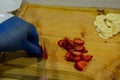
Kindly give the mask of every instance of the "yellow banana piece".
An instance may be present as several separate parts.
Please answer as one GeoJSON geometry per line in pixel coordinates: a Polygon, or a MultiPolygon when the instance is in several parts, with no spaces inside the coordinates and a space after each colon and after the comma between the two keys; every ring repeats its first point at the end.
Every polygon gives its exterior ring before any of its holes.
{"type": "Polygon", "coordinates": [[[96,18],[96,20],[100,20],[104,21],[106,18],[106,16],[104,15],[98,15],[96,18]]]}
{"type": "Polygon", "coordinates": [[[107,19],[111,21],[119,20],[118,19],[118,18],[116,14],[112,13],[108,13],[106,16],[106,20],[107,19]]]}

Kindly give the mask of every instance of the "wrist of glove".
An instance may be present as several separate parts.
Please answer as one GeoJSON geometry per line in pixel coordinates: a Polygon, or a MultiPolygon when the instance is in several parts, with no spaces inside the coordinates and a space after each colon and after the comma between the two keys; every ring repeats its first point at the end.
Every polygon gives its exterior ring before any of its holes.
{"type": "Polygon", "coordinates": [[[30,55],[40,56],[42,52],[41,48],[39,46],[39,40],[37,32],[35,26],[15,16],[14,16],[9,19],[0,24],[0,52],[7,52],[12,51],[23,50],[27,51],[30,55]]]}

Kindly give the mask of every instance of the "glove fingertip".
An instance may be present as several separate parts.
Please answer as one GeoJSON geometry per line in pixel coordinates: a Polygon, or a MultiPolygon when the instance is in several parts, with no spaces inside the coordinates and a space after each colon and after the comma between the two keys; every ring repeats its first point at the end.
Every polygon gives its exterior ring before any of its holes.
{"type": "Polygon", "coordinates": [[[28,41],[27,47],[26,45],[25,49],[28,53],[28,56],[33,57],[37,57],[37,58],[42,56],[42,48],[40,48],[40,47],[33,44],[29,42],[28,41]]]}

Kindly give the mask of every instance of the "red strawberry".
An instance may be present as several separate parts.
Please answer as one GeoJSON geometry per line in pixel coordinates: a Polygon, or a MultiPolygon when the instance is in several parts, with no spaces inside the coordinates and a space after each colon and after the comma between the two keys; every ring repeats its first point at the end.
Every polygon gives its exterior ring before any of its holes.
{"type": "Polygon", "coordinates": [[[71,56],[70,58],[72,59],[70,60],[76,62],[81,60],[81,57],[79,56],[71,56]]]}
{"type": "Polygon", "coordinates": [[[73,40],[66,39],[67,45],[66,49],[69,50],[73,48],[74,48],[75,45],[74,44],[72,41],[73,40]]]}
{"type": "Polygon", "coordinates": [[[66,48],[66,41],[63,39],[58,41],[58,45],[61,47],[66,48]]]}
{"type": "Polygon", "coordinates": [[[67,51],[65,58],[66,56],[66,60],[69,61],[79,61],[83,58],[80,56],[76,56],[68,52],[67,51]]]}
{"type": "Polygon", "coordinates": [[[88,50],[84,48],[85,49],[81,52],[86,53],[88,52],[88,50]]]}
{"type": "Polygon", "coordinates": [[[72,40],[68,39],[67,38],[67,43],[70,45],[74,46],[74,44],[72,40]]]}
{"type": "Polygon", "coordinates": [[[71,53],[67,52],[65,56],[65,57],[67,61],[71,61],[71,53]]]}
{"type": "Polygon", "coordinates": [[[94,57],[91,55],[84,55],[82,56],[83,60],[88,61],[89,61],[94,57]]]}
{"type": "Polygon", "coordinates": [[[68,44],[67,45],[65,49],[68,51],[73,48],[73,46],[68,44]]]}
{"type": "Polygon", "coordinates": [[[76,50],[72,49],[69,49],[68,52],[72,53],[72,52],[76,50]]]}
{"type": "Polygon", "coordinates": [[[84,46],[77,46],[73,48],[77,51],[83,51],[84,50],[84,46]]]}
{"type": "Polygon", "coordinates": [[[75,38],[73,41],[73,43],[77,44],[78,45],[83,45],[84,43],[84,41],[79,38],[75,38]]]}
{"type": "Polygon", "coordinates": [[[79,61],[74,63],[76,64],[74,66],[77,70],[82,71],[83,71],[86,66],[88,63],[87,61],[79,61]]]}
{"type": "Polygon", "coordinates": [[[82,52],[78,51],[74,51],[70,54],[73,54],[75,56],[81,56],[82,54],[82,52]]]}

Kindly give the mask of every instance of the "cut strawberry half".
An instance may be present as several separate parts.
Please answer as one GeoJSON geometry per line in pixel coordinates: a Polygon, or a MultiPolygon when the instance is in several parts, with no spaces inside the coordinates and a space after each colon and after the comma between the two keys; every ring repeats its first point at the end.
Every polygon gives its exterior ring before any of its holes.
{"type": "Polygon", "coordinates": [[[85,47],[83,46],[77,46],[73,48],[77,51],[83,51],[85,47]]]}
{"type": "Polygon", "coordinates": [[[85,53],[89,52],[88,51],[88,50],[84,48],[82,52],[85,53]]]}
{"type": "Polygon", "coordinates": [[[65,49],[68,51],[71,49],[73,49],[73,46],[69,44],[68,43],[65,49]]]}
{"type": "Polygon", "coordinates": [[[75,38],[73,41],[73,43],[77,44],[78,45],[83,45],[84,43],[84,41],[79,38],[75,38]]]}
{"type": "Polygon", "coordinates": [[[75,45],[74,44],[72,41],[73,40],[66,39],[67,44],[66,49],[66,50],[70,50],[70,49],[74,48],[75,45]]]}
{"type": "Polygon", "coordinates": [[[83,71],[88,63],[87,61],[79,61],[74,63],[76,64],[74,66],[77,70],[82,71],[83,71]]]}
{"type": "Polygon", "coordinates": [[[74,62],[79,61],[83,58],[80,56],[75,56],[72,54],[68,52],[67,51],[65,58],[66,56],[66,60],[69,61],[74,62]]]}
{"type": "Polygon", "coordinates": [[[71,61],[71,53],[67,52],[65,56],[65,57],[67,61],[71,61]]]}
{"type": "Polygon", "coordinates": [[[88,61],[89,61],[94,57],[91,55],[84,55],[82,56],[83,60],[88,61]]]}
{"type": "Polygon", "coordinates": [[[68,52],[72,53],[72,52],[76,50],[72,49],[69,49],[68,52]]]}
{"type": "Polygon", "coordinates": [[[65,58],[66,60],[71,62],[75,62],[75,64],[74,65],[77,70],[82,71],[83,71],[88,63],[92,58],[94,56],[85,54],[82,53],[87,53],[88,52],[84,46],[84,41],[79,38],[74,38],[73,41],[68,38],[65,37],[64,39],[58,41],[58,45],[66,50],[67,50],[67,52],[65,56],[65,58]]]}
{"type": "Polygon", "coordinates": [[[71,57],[71,61],[76,62],[81,60],[82,58],[79,56],[71,56],[70,59],[71,57]]]}
{"type": "Polygon", "coordinates": [[[74,46],[74,44],[72,40],[68,39],[67,40],[67,41],[69,45],[74,46]]]}
{"type": "Polygon", "coordinates": [[[81,56],[82,54],[82,52],[78,51],[74,51],[70,54],[73,54],[75,56],[81,56]]]}
{"type": "Polygon", "coordinates": [[[48,53],[44,53],[43,56],[44,54],[43,58],[44,57],[46,61],[48,58],[48,53]]]}
{"type": "Polygon", "coordinates": [[[58,45],[61,47],[66,48],[67,45],[65,40],[63,39],[58,41],[58,45]]]}

